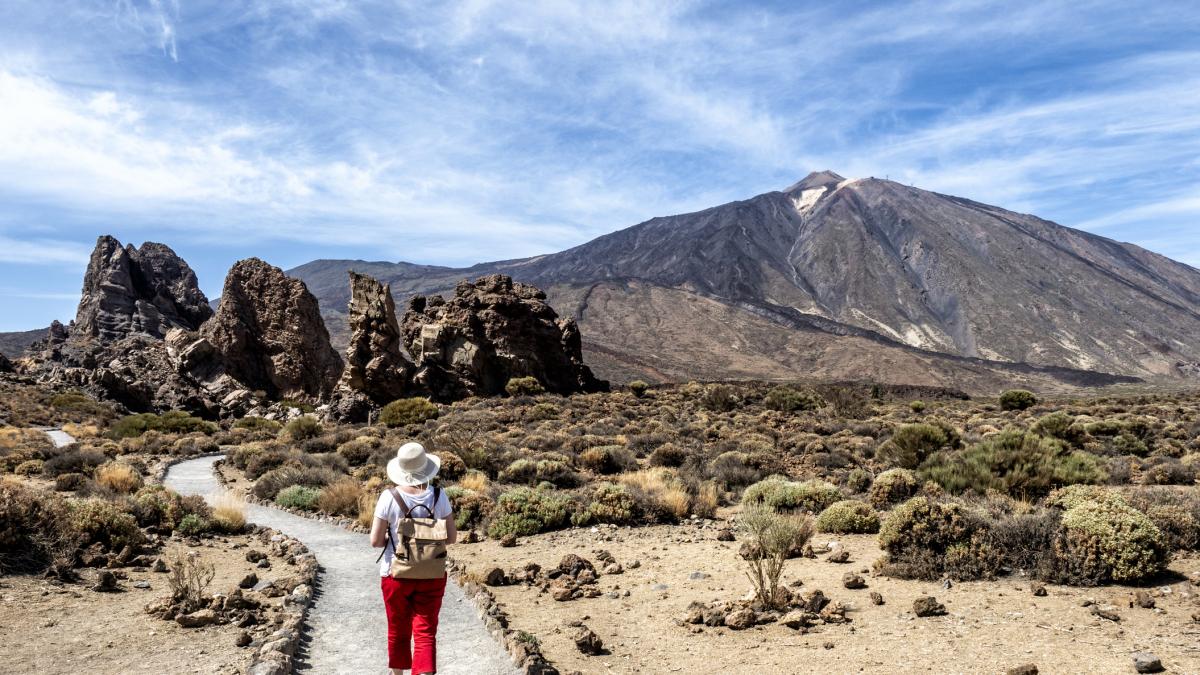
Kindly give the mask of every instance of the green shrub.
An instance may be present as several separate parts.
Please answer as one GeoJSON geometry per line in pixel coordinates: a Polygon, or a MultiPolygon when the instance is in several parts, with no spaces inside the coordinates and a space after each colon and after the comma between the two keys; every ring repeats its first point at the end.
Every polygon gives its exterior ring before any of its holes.
{"type": "Polygon", "coordinates": [[[497,503],[488,528],[488,536],[497,539],[509,534],[525,536],[563,528],[568,524],[569,518],[575,504],[569,496],[552,490],[534,489],[526,487],[518,487],[501,495],[497,503]]]}
{"type": "Polygon", "coordinates": [[[1000,395],[999,400],[1001,409],[1006,411],[1023,410],[1030,408],[1038,403],[1038,399],[1031,391],[1013,389],[1005,391],[1000,395]]]}
{"type": "Polygon", "coordinates": [[[112,409],[106,404],[101,403],[79,391],[70,391],[54,395],[49,402],[51,407],[67,412],[74,412],[89,416],[104,417],[112,414],[112,409]]]}
{"type": "Polygon", "coordinates": [[[801,391],[786,385],[779,385],[769,390],[763,400],[764,406],[772,410],[783,412],[809,411],[819,409],[823,404],[822,398],[810,391],[801,391]]]}
{"type": "Polygon", "coordinates": [[[1063,510],[1068,510],[1086,502],[1108,503],[1126,505],[1125,499],[1117,492],[1109,488],[1097,485],[1077,484],[1057,489],[1050,492],[1045,501],[1045,505],[1063,510]]]}
{"type": "Polygon", "coordinates": [[[1102,483],[1108,477],[1098,458],[1086,452],[1069,450],[1058,440],[1014,429],[1010,429],[986,439],[964,451],[953,453],[939,453],[927,459],[920,468],[922,476],[937,483],[953,494],[971,490],[981,494],[992,489],[1008,494],[1026,496],[1044,495],[1056,486],[1084,483],[1102,483]]]}
{"type": "Polygon", "coordinates": [[[144,413],[126,416],[117,420],[108,431],[109,437],[115,439],[139,437],[148,431],[158,431],[164,433],[182,434],[197,432],[205,434],[214,434],[220,429],[216,424],[193,416],[183,411],[168,411],[158,415],[151,413],[144,413]]]}
{"type": "Polygon", "coordinates": [[[423,423],[428,420],[438,418],[439,412],[437,406],[425,398],[414,397],[396,400],[384,406],[379,415],[379,423],[391,428],[423,423]]]}
{"type": "Polygon", "coordinates": [[[548,458],[538,459],[522,458],[514,461],[499,475],[500,481],[533,485],[543,482],[548,482],[559,487],[570,487],[579,484],[579,478],[564,458],[548,458]]]}
{"type": "Polygon", "coordinates": [[[294,508],[309,511],[316,511],[318,501],[321,495],[320,489],[306,485],[292,485],[279,491],[274,500],[277,505],[287,508],[294,508]]]}
{"type": "Polygon", "coordinates": [[[360,466],[366,463],[377,449],[383,446],[380,439],[361,436],[339,445],[336,452],[351,466],[360,466]]]}
{"type": "Polygon", "coordinates": [[[921,486],[920,482],[914,473],[906,469],[891,469],[878,475],[873,482],[869,491],[869,500],[877,508],[884,508],[904,501],[916,495],[921,486]]]}
{"type": "Polygon", "coordinates": [[[13,471],[15,475],[24,476],[32,476],[43,472],[44,464],[44,460],[32,459],[23,462],[16,466],[13,471]]]}
{"type": "Polygon", "coordinates": [[[509,396],[515,397],[522,396],[534,396],[542,394],[545,390],[541,383],[534,377],[530,376],[510,378],[504,387],[509,396]]]}
{"type": "Polygon", "coordinates": [[[1032,427],[1032,432],[1045,436],[1053,437],[1071,445],[1078,446],[1086,439],[1087,433],[1083,425],[1076,424],[1072,416],[1064,412],[1058,411],[1042,417],[1032,427]]]}
{"type": "Polygon", "coordinates": [[[273,499],[284,489],[292,486],[299,485],[314,487],[322,487],[338,480],[343,475],[327,468],[287,465],[271,470],[264,474],[256,481],[252,490],[253,494],[261,499],[273,499]]]}
{"type": "Polygon", "coordinates": [[[726,412],[731,411],[738,407],[741,402],[732,386],[721,384],[712,384],[703,388],[700,398],[701,405],[710,410],[718,412],[726,412]]]}
{"type": "Polygon", "coordinates": [[[731,488],[738,486],[749,485],[761,479],[763,475],[761,471],[750,463],[750,458],[746,453],[738,451],[728,451],[720,454],[709,464],[708,473],[712,478],[731,488]]]}
{"type": "Polygon", "coordinates": [[[530,421],[539,421],[544,420],[557,419],[561,412],[560,408],[553,403],[541,402],[534,405],[527,411],[527,416],[530,421]]]}
{"type": "Polygon", "coordinates": [[[640,398],[644,397],[648,390],[650,385],[644,381],[640,380],[634,380],[628,385],[631,392],[635,397],[640,398]]]}
{"type": "Polygon", "coordinates": [[[160,485],[149,485],[140,489],[133,497],[133,513],[140,527],[153,527],[168,531],[173,530],[178,522],[182,517],[183,508],[178,494],[160,485]]]}
{"type": "Polygon", "coordinates": [[[278,433],[282,427],[281,423],[277,421],[259,417],[251,416],[237,420],[233,425],[234,428],[245,429],[252,431],[260,431],[273,434],[278,433]]]}
{"type": "Polygon", "coordinates": [[[453,505],[456,525],[459,530],[464,532],[479,526],[484,522],[491,513],[495,503],[484,494],[471,490],[455,486],[444,488],[453,505]]]}
{"type": "Polygon", "coordinates": [[[112,502],[98,499],[86,499],[71,502],[69,506],[69,517],[72,528],[81,535],[80,546],[98,543],[108,550],[118,552],[127,545],[138,545],[145,539],[133,515],[112,502]]]}
{"type": "Polygon", "coordinates": [[[80,450],[72,446],[68,446],[56,451],[57,453],[45,460],[43,464],[43,471],[46,476],[51,477],[66,473],[78,473],[90,476],[96,468],[108,461],[103,453],[93,450],[80,450]]]}
{"type": "Polygon", "coordinates": [[[579,526],[586,526],[598,523],[608,523],[621,525],[633,522],[638,515],[638,507],[634,497],[624,485],[605,482],[598,484],[592,493],[589,501],[572,515],[572,524],[579,526]]]}
{"type": "Polygon", "coordinates": [[[816,521],[816,527],[819,532],[842,534],[857,534],[874,533],[879,531],[880,523],[879,517],[869,505],[863,502],[855,500],[843,500],[833,504],[820,513],[816,521]]]}
{"type": "Polygon", "coordinates": [[[959,501],[937,500],[920,495],[896,507],[881,524],[879,536],[880,547],[888,554],[876,564],[882,572],[890,576],[928,580],[935,580],[947,576],[961,580],[993,577],[1002,562],[1000,554],[989,544],[986,521],[959,501]]]}
{"type": "Polygon", "coordinates": [[[847,490],[853,494],[857,494],[867,492],[870,488],[872,484],[872,477],[869,471],[858,466],[846,475],[844,484],[847,490]]]}
{"type": "Polygon", "coordinates": [[[79,473],[63,473],[55,477],[55,491],[76,491],[81,489],[87,484],[88,480],[86,475],[79,473]]]}
{"type": "Polygon", "coordinates": [[[914,469],[930,455],[941,450],[955,447],[959,442],[958,434],[947,426],[922,423],[899,426],[889,440],[880,445],[876,455],[880,460],[907,469],[914,469]]]}
{"type": "Polygon", "coordinates": [[[927,409],[927,405],[924,401],[918,400],[913,400],[909,405],[911,411],[918,414],[923,413],[927,409]]]}
{"type": "Polygon", "coordinates": [[[1058,570],[1063,580],[1073,583],[1096,584],[1112,582],[1137,583],[1148,579],[1164,571],[1170,559],[1167,543],[1161,532],[1145,514],[1125,504],[1085,501],[1063,513],[1061,524],[1062,529],[1054,544],[1055,554],[1059,562],[1058,570]]]}
{"type": "Polygon", "coordinates": [[[819,512],[836,502],[842,500],[843,496],[836,486],[825,481],[813,480],[802,482],[791,481],[781,476],[773,476],[748,487],[743,494],[742,500],[744,504],[764,504],[776,510],[804,510],[814,512],[819,512]]]}
{"type": "Polygon", "coordinates": [[[305,415],[292,419],[284,426],[280,435],[282,439],[294,442],[298,442],[316,438],[323,433],[323,428],[320,422],[314,417],[305,415]]]}
{"type": "Polygon", "coordinates": [[[182,518],[176,526],[175,530],[184,536],[199,536],[209,532],[213,529],[213,525],[211,521],[195,514],[188,514],[182,518]]]}

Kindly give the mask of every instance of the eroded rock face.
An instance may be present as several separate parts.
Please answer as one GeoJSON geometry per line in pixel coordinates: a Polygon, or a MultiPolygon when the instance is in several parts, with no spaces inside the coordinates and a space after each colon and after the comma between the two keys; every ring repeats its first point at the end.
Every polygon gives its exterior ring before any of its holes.
{"type": "Polygon", "coordinates": [[[330,344],[328,333],[321,318],[317,301],[302,281],[287,277],[280,269],[253,257],[237,262],[227,275],[218,311],[201,329],[200,336],[208,342],[220,359],[220,365],[226,374],[250,389],[264,391],[271,397],[317,398],[329,395],[342,371],[342,362],[330,344]]]}
{"type": "Polygon", "coordinates": [[[404,344],[397,321],[394,303],[390,288],[369,276],[358,274],[352,271],[350,275],[352,298],[349,306],[350,342],[346,354],[346,364],[338,387],[361,392],[378,404],[386,404],[404,395],[413,365],[403,352],[404,344]]]}
{"type": "Polygon", "coordinates": [[[213,314],[207,299],[199,288],[195,274],[187,264],[168,247],[160,243],[147,242],[137,249],[131,245],[124,247],[113,237],[106,235],[99,238],[91,256],[84,280],[81,298],[72,334],[79,338],[89,337],[108,345],[130,335],[139,334],[161,339],[172,328],[195,330],[213,314]]]}
{"type": "Polygon", "coordinates": [[[511,377],[534,376],[547,391],[560,394],[603,390],[608,383],[597,380],[582,359],[580,334],[574,320],[560,318],[545,301],[545,294],[534,286],[514,282],[505,275],[489,275],[472,282],[462,281],[449,301],[439,296],[413,298],[402,322],[405,346],[416,362],[413,386],[441,401],[500,394],[511,377]]]}

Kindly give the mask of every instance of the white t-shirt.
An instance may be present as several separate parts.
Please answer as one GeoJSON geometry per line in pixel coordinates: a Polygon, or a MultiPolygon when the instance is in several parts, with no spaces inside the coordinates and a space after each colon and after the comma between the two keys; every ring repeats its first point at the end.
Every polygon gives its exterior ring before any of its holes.
{"type": "MultiPolygon", "coordinates": [[[[375,518],[388,520],[391,537],[385,545],[383,557],[380,562],[380,576],[388,576],[394,552],[393,543],[397,537],[395,526],[403,513],[393,498],[390,490],[384,490],[378,499],[374,514],[375,518]]],[[[396,491],[401,497],[410,511],[418,505],[430,506],[433,500],[433,488],[428,488],[422,493],[413,496],[396,487],[396,491]]],[[[446,519],[452,517],[452,507],[445,490],[440,489],[438,502],[432,505],[433,518],[446,519]]],[[[415,517],[428,517],[424,508],[419,508],[415,517]]]]}

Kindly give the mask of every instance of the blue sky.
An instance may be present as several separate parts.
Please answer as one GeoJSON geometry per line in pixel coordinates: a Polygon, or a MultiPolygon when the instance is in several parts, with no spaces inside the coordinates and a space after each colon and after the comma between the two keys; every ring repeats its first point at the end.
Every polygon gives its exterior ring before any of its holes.
{"type": "Polygon", "coordinates": [[[372,2],[368,0],[125,0],[58,2],[5,0],[0,12],[0,331],[32,328],[72,318],[88,253],[97,235],[109,232],[125,242],[163,241],[190,261],[208,294],[218,295],[225,271],[236,259],[256,255],[285,268],[324,256],[456,265],[556,251],[652,217],[693,210],[784,187],[813,169],[830,168],[848,177],[875,175],[1031,213],[1145,247],[1200,267],[1200,13],[1191,2],[622,2],[372,2]]]}

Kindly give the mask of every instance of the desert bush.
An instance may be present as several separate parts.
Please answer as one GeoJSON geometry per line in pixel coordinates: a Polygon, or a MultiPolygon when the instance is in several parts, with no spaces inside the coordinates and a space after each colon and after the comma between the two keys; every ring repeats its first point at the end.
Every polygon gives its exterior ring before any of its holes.
{"type": "Polygon", "coordinates": [[[746,453],[738,451],[728,451],[720,454],[708,465],[706,475],[723,484],[728,488],[732,488],[749,485],[761,479],[763,475],[761,471],[750,463],[750,458],[746,453]]]}
{"type": "Polygon", "coordinates": [[[488,536],[497,539],[509,534],[525,536],[562,528],[567,525],[574,503],[569,495],[550,490],[518,487],[501,495],[492,514],[488,529],[488,536]]]}
{"type": "Polygon", "coordinates": [[[253,416],[249,416],[237,420],[233,425],[234,428],[267,433],[268,434],[276,434],[281,430],[282,425],[279,421],[253,416]]]}
{"type": "Polygon", "coordinates": [[[43,471],[47,477],[53,477],[66,473],[78,473],[90,476],[96,468],[105,463],[107,459],[102,453],[92,450],[80,450],[73,446],[67,446],[45,460],[43,466],[43,471]]]}
{"type": "Polygon", "coordinates": [[[423,423],[428,420],[435,419],[439,416],[439,411],[436,405],[424,398],[416,397],[396,400],[384,406],[379,415],[378,422],[390,428],[423,423]]]}
{"type": "Polygon", "coordinates": [[[804,510],[818,513],[844,498],[839,489],[833,484],[815,479],[803,482],[791,481],[782,476],[772,476],[747,488],[743,494],[742,500],[743,504],[763,504],[777,510],[804,510]]]}
{"type": "Polygon", "coordinates": [[[1123,504],[1127,504],[1124,498],[1117,492],[1109,488],[1096,485],[1076,484],[1053,490],[1046,496],[1045,505],[1062,510],[1068,510],[1086,502],[1093,502],[1123,504]]]}
{"type": "Polygon", "coordinates": [[[292,485],[280,490],[275,497],[274,502],[283,508],[294,508],[307,511],[314,511],[318,508],[317,504],[322,493],[321,489],[304,485],[292,485]]]}
{"type": "Polygon", "coordinates": [[[13,473],[19,476],[32,476],[42,473],[44,469],[44,461],[39,459],[31,459],[22,462],[13,469],[13,473]]]}
{"type": "Polygon", "coordinates": [[[215,576],[215,566],[211,563],[204,561],[197,552],[186,552],[180,548],[169,559],[168,583],[172,592],[172,601],[181,605],[185,611],[190,612],[202,608],[206,603],[205,593],[215,576]]]}
{"type": "Polygon", "coordinates": [[[208,453],[217,453],[220,449],[218,442],[213,438],[204,434],[192,433],[174,440],[169,447],[170,454],[177,456],[191,456],[208,453]]]}
{"type": "Polygon", "coordinates": [[[1045,436],[1052,437],[1074,446],[1080,446],[1087,437],[1087,433],[1083,425],[1077,424],[1072,416],[1066,412],[1058,411],[1042,417],[1033,425],[1031,430],[1035,433],[1045,436]]]}
{"type": "Polygon", "coordinates": [[[500,480],[505,482],[522,483],[532,485],[544,482],[548,482],[559,487],[571,487],[579,484],[579,477],[570,467],[565,458],[557,457],[549,457],[540,459],[521,458],[514,461],[500,474],[500,480]]]}
{"type": "Polygon", "coordinates": [[[306,467],[287,465],[269,471],[261,476],[255,483],[252,491],[255,496],[261,499],[273,499],[285,488],[298,485],[319,488],[338,480],[341,476],[337,473],[326,468],[306,467]]]}
{"type": "Polygon", "coordinates": [[[909,407],[911,411],[918,414],[923,413],[927,409],[927,405],[924,401],[918,400],[914,400],[910,402],[909,407]]]}
{"type": "Polygon", "coordinates": [[[1140,466],[1140,478],[1139,482],[1143,485],[1193,485],[1196,481],[1198,473],[1196,466],[1186,464],[1175,457],[1151,457],[1140,466]]]}
{"type": "Polygon", "coordinates": [[[1000,552],[1005,566],[1014,570],[1020,570],[1029,576],[1049,581],[1054,579],[1055,559],[1052,546],[1060,526],[1061,511],[1044,508],[1031,508],[1023,511],[997,514],[990,524],[988,538],[1000,552]]]}
{"type": "Polygon", "coordinates": [[[540,421],[553,419],[557,419],[561,412],[560,408],[552,403],[544,402],[540,402],[529,408],[526,413],[526,418],[530,421],[540,421]]]}
{"type": "Polygon", "coordinates": [[[149,485],[140,489],[132,498],[132,512],[139,526],[149,528],[156,528],[168,531],[173,530],[183,511],[180,496],[176,493],[160,485],[149,485]]]}
{"type": "Polygon", "coordinates": [[[216,424],[191,415],[183,411],[168,411],[158,415],[151,413],[143,413],[125,416],[113,423],[108,432],[110,438],[117,439],[138,437],[148,431],[157,431],[169,434],[182,434],[196,432],[207,434],[216,433],[219,428],[216,424]]]}
{"type": "Polygon", "coordinates": [[[323,427],[320,422],[314,417],[306,415],[302,415],[291,420],[285,424],[279,436],[282,440],[294,442],[302,442],[307,440],[316,438],[323,433],[323,427]]]}
{"type": "Polygon", "coordinates": [[[1162,572],[1169,561],[1169,549],[1161,532],[1145,514],[1123,503],[1084,501],[1063,513],[1060,532],[1054,543],[1054,552],[1057,559],[1056,574],[1062,582],[1090,585],[1113,582],[1134,583],[1146,580],[1162,572]]]}
{"type": "Polygon", "coordinates": [[[1139,489],[1130,493],[1127,497],[1129,504],[1144,513],[1161,531],[1170,550],[1200,550],[1200,497],[1191,491],[1181,492],[1166,488],[1155,487],[1139,489]]]}
{"type": "Polygon", "coordinates": [[[586,526],[598,523],[608,523],[621,525],[633,522],[638,514],[638,506],[634,497],[625,485],[606,482],[601,482],[594,489],[582,508],[572,515],[572,524],[579,526],[586,526]]]}
{"type": "Polygon", "coordinates": [[[844,481],[845,488],[853,494],[865,493],[869,490],[872,484],[873,480],[869,471],[859,467],[852,470],[846,474],[844,481]]]}
{"type": "Polygon", "coordinates": [[[326,486],[321,490],[317,502],[317,508],[321,511],[334,515],[353,516],[358,513],[359,501],[363,491],[359,482],[352,478],[344,478],[326,486]]]}
{"type": "Polygon", "coordinates": [[[69,519],[72,529],[80,534],[80,546],[98,543],[108,550],[119,551],[126,545],[137,545],[143,542],[144,537],[133,515],[123,509],[116,503],[98,499],[87,499],[70,502],[69,507],[69,519]]]}
{"type": "Polygon", "coordinates": [[[141,489],[143,482],[140,473],[131,465],[121,462],[109,462],[96,469],[94,479],[99,485],[117,494],[129,494],[141,489]]]}
{"type": "Polygon", "coordinates": [[[871,400],[865,393],[851,386],[834,385],[820,388],[819,395],[826,405],[824,407],[833,416],[846,419],[861,419],[869,416],[871,411],[871,400]]]}
{"type": "Polygon", "coordinates": [[[999,398],[1000,406],[1002,410],[1011,411],[1025,410],[1037,404],[1039,399],[1031,392],[1024,390],[1014,389],[1003,391],[999,398]]]}
{"type": "Polygon", "coordinates": [[[492,512],[495,503],[481,490],[471,489],[459,486],[445,488],[448,497],[453,503],[456,527],[461,531],[466,531],[481,526],[492,512]]]}
{"type": "Polygon", "coordinates": [[[71,527],[67,508],[62,499],[51,493],[33,489],[15,482],[3,481],[0,485],[0,574],[41,572],[48,567],[55,567],[62,571],[68,569],[75,550],[76,536],[71,527]]]}
{"type": "Polygon", "coordinates": [[[88,482],[88,478],[84,474],[76,473],[66,473],[58,475],[55,479],[55,491],[75,491],[79,490],[88,482]]]}
{"type": "Polygon", "coordinates": [[[767,607],[780,608],[785,604],[780,593],[780,578],[790,551],[801,547],[812,537],[813,525],[810,518],[780,513],[764,505],[748,505],[738,517],[736,524],[743,540],[759,553],[747,559],[748,575],[754,588],[756,598],[767,607]]]}
{"type": "Polygon", "coordinates": [[[991,489],[1014,495],[1037,496],[1046,494],[1054,487],[1079,483],[1096,484],[1108,478],[1098,457],[1083,451],[1071,451],[1058,440],[1010,428],[957,453],[938,453],[930,457],[922,464],[920,473],[925,478],[936,482],[952,494],[972,490],[981,494],[991,489]]]}
{"type": "Polygon", "coordinates": [[[187,514],[181,518],[175,527],[175,531],[184,536],[193,537],[197,537],[212,531],[213,525],[211,520],[196,514],[187,514]]]}
{"type": "Polygon", "coordinates": [[[844,534],[861,534],[878,532],[880,525],[879,517],[871,507],[864,502],[853,500],[842,500],[834,503],[821,512],[816,521],[816,528],[818,532],[844,534]]]}
{"type": "Polygon", "coordinates": [[[630,382],[628,386],[631,392],[636,398],[643,398],[649,389],[649,384],[641,380],[635,380],[630,382]]]}
{"type": "Polygon", "coordinates": [[[690,510],[692,501],[691,497],[678,473],[671,469],[659,467],[622,474],[618,478],[618,482],[626,487],[638,505],[638,510],[649,522],[675,522],[687,516],[690,510]]]}
{"type": "Polygon", "coordinates": [[[482,492],[486,491],[489,485],[489,481],[485,473],[475,470],[467,470],[458,482],[458,486],[466,490],[478,492],[482,492]]]}
{"type": "Polygon", "coordinates": [[[637,467],[637,462],[629,450],[622,446],[611,445],[590,448],[581,453],[578,459],[580,465],[584,468],[598,474],[607,475],[623,472],[637,467]]]}
{"type": "Polygon", "coordinates": [[[50,407],[66,412],[73,412],[88,416],[101,417],[106,417],[112,414],[112,409],[109,405],[101,403],[77,390],[55,394],[49,401],[50,407]]]}
{"type": "Polygon", "coordinates": [[[1001,563],[1001,556],[988,541],[987,522],[978,514],[973,512],[961,502],[952,500],[938,500],[919,495],[896,507],[881,524],[879,536],[880,547],[888,554],[876,564],[882,572],[890,576],[928,580],[935,580],[947,576],[961,580],[993,577],[1001,563]]]}
{"type": "Polygon", "coordinates": [[[376,438],[358,437],[338,446],[337,453],[344,458],[350,466],[360,466],[366,463],[374,452],[382,446],[381,440],[376,438]]]}
{"type": "Polygon", "coordinates": [[[740,405],[741,401],[733,387],[723,384],[712,384],[703,388],[699,401],[703,407],[716,412],[725,412],[732,411],[740,405]]]}
{"type": "Polygon", "coordinates": [[[769,390],[763,400],[764,406],[772,410],[789,413],[799,411],[806,411],[815,410],[823,405],[823,401],[816,394],[810,391],[801,391],[793,387],[785,385],[779,385],[769,390]]]}
{"type": "Polygon", "coordinates": [[[930,455],[941,450],[954,447],[959,441],[957,435],[950,429],[939,425],[921,423],[901,426],[895,431],[890,439],[879,446],[876,456],[886,463],[908,469],[915,469],[930,455]]]}
{"type": "Polygon", "coordinates": [[[505,390],[508,395],[513,397],[524,396],[534,396],[542,394],[545,390],[541,383],[535,377],[529,376],[523,377],[516,377],[509,379],[505,386],[505,390]]]}
{"type": "Polygon", "coordinates": [[[650,455],[649,462],[652,466],[673,467],[677,467],[682,466],[687,459],[689,453],[683,448],[673,443],[664,443],[656,448],[650,455]]]}
{"type": "Polygon", "coordinates": [[[444,451],[439,454],[441,461],[441,465],[438,476],[445,481],[455,481],[464,475],[468,470],[467,466],[464,460],[456,454],[448,451],[444,451]]]}

